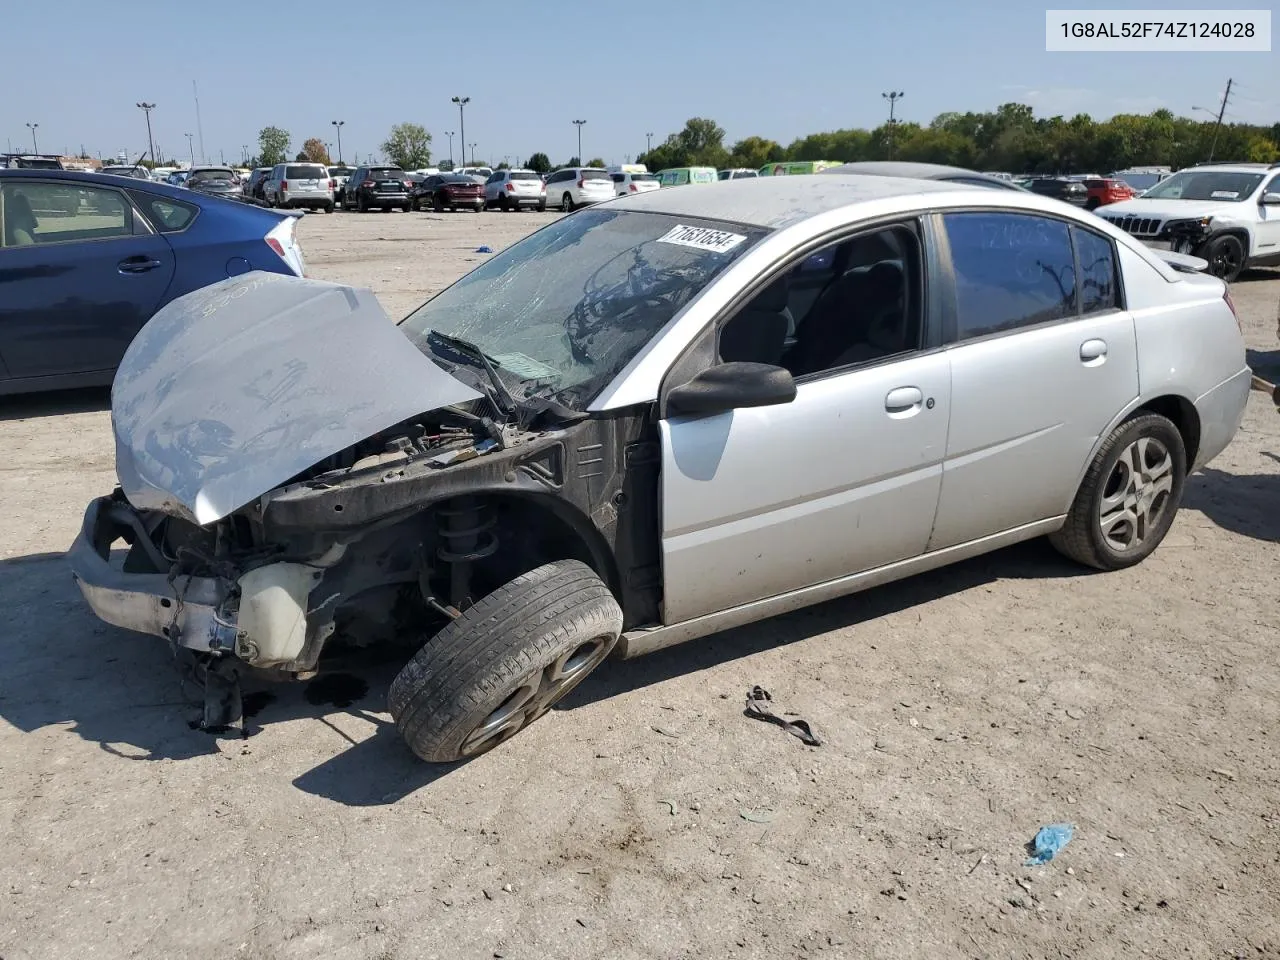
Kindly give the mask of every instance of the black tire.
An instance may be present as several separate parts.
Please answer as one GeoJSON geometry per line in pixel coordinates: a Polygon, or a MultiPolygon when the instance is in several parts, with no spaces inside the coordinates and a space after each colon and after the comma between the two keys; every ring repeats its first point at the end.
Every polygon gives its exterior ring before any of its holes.
{"type": "Polygon", "coordinates": [[[442,198],[438,194],[433,196],[433,210],[438,213],[444,212],[444,206],[442,198]]]}
{"type": "Polygon", "coordinates": [[[356,205],[357,211],[361,213],[368,213],[368,204],[363,194],[357,192],[356,205]]]}
{"type": "Polygon", "coordinates": [[[324,206],[324,211],[327,215],[333,213],[335,209],[334,203],[329,203],[324,206]]]}
{"type": "Polygon", "coordinates": [[[428,641],[403,668],[390,686],[387,705],[400,733],[416,756],[430,762],[451,762],[481,754],[507,740],[539,718],[609,656],[622,629],[622,612],[610,591],[589,567],[579,561],[556,561],[526,573],[480,600],[428,641]],[[553,669],[562,670],[559,681],[553,682],[553,669]]]}
{"type": "Polygon", "coordinates": [[[1245,267],[1245,252],[1244,245],[1238,236],[1230,235],[1222,235],[1209,242],[1198,255],[1209,262],[1208,272],[1228,283],[1234,282],[1245,267]]]}
{"type": "Polygon", "coordinates": [[[502,195],[499,200],[498,205],[501,212],[508,212],[510,208],[510,204],[506,196],[502,195]]]}
{"type": "Polygon", "coordinates": [[[391,213],[392,207],[387,205],[383,205],[380,210],[384,213],[391,213]]]}
{"type": "Polygon", "coordinates": [[[561,206],[561,210],[566,213],[574,211],[574,203],[571,195],[569,192],[565,192],[562,197],[561,206]]]}
{"type": "Polygon", "coordinates": [[[1179,507],[1186,474],[1186,450],[1181,434],[1173,423],[1159,414],[1140,412],[1119,426],[1105,439],[1085,475],[1062,529],[1050,535],[1050,542],[1060,552],[1082,564],[1103,570],[1117,570],[1136,565],[1152,553],[1167,534],[1179,507]],[[1118,520],[1114,528],[1121,538],[1127,534],[1134,542],[1122,548],[1102,532],[1104,502],[1123,494],[1123,505],[1133,500],[1133,511],[1107,511],[1111,517],[1130,516],[1133,520],[1118,520]],[[1133,470],[1129,468],[1135,456],[1144,458],[1136,487],[1132,484],[1133,470]],[[1167,469],[1159,470],[1167,455],[1167,469]],[[1162,446],[1164,456],[1154,458],[1162,446]]]}
{"type": "Polygon", "coordinates": [[[408,213],[412,212],[412,204],[406,204],[402,206],[403,212],[408,213]]]}
{"type": "Polygon", "coordinates": [[[547,208],[547,205],[545,201],[541,201],[536,208],[540,212],[545,212],[547,208]]]}

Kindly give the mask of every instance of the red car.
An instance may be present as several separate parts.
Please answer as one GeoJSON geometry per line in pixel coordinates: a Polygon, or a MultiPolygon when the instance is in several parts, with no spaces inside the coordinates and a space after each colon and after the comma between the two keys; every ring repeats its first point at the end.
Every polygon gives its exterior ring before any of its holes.
{"type": "Polygon", "coordinates": [[[1107,178],[1090,178],[1083,181],[1087,189],[1086,210],[1093,210],[1100,206],[1127,200],[1134,198],[1137,194],[1129,185],[1122,180],[1107,178]]]}
{"type": "Polygon", "coordinates": [[[430,176],[412,188],[411,195],[411,205],[414,210],[429,206],[437,212],[468,208],[478,213],[484,206],[484,186],[468,175],[440,174],[430,176]]]}

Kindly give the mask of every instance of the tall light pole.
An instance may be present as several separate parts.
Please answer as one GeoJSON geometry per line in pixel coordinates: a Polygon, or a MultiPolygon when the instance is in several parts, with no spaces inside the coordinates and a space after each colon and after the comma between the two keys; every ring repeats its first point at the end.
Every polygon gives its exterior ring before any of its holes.
{"type": "Polygon", "coordinates": [[[248,156],[249,144],[244,144],[246,145],[242,145],[242,161],[247,167],[248,161],[248,156]]]}
{"type": "Polygon", "coordinates": [[[452,147],[452,141],[455,134],[454,132],[446,132],[449,142],[449,162],[451,169],[454,165],[452,147]]]}
{"type": "MultiPolygon", "coordinates": [[[[472,157],[471,165],[474,166],[476,165],[476,146],[475,142],[470,144],[471,154],[471,159],[472,157]]],[[[463,160],[465,166],[465,151],[464,153],[463,160]]]]}
{"type": "Polygon", "coordinates": [[[136,106],[144,111],[146,118],[150,156],[153,164],[155,163],[155,153],[150,120],[150,112],[156,107],[156,103],[137,102],[136,106]]]}
{"type": "Polygon", "coordinates": [[[894,133],[897,122],[895,118],[895,109],[897,100],[905,96],[904,92],[898,91],[892,92],[882,93],[882,97],[889,101],[890,109],[890,114],[888,124],[888,155],[891,160],[894,147],[894,133]]]}
{"type": "MultiPolygon", "coordinates": [[[[460,137],[462,160],[462,165],[466,166],[466,150],[467,144],[465,134],[465,125],[464,108],[470,101],[470,97],[455,96],[450,99],[453,103],[458,105],[460,118],[460,137]]],[[[472,145],[473,157],[474,160],[474,145],[472,145]]]]}
{"type": "Polygon", "coordinates": [[[25,124],[31,131],[33,146],[33,153],[38,154],[38,147],[36,131],[39,125],[39,122],[29,122],[25,124]]]}
{"type": "Polygon", "coordinates": [[[652,139],[654,134],[652,132],[648,132],[645,134],[647,143],[646,146],[646,153],[651,152],[652,148],[652,139]]]}
{"type": "Polygon", "coordinates": [[[336,121],[331,121],[337,132],[337,141],[339,157],[339,165],[345,166],[342,159],[341,134],[341,128],[345,123],[345,121],[336,121]]]}
{"type": "Polygon", "coordinates": [[[582,133],[582,127],[588,121],[576,119],[571,122],[577,127],[578,145],[578,151],[577,155],[578,159],[578,163],[580,166],[584,165],[582,154],[582,145],[581,141],[582,133]]]}
{"type": "Polygon", "coordinates": [[[194,167],[194,145],[193,147],[194,134],[190,133],[186,133],[183,135],[187,138],[189,147],[189,154],[191,166],[194,167]]]}

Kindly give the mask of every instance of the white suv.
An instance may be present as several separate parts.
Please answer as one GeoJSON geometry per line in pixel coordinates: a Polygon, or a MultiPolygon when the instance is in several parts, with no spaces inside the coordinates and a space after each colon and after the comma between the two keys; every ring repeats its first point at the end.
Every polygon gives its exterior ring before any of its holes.
{"type": "Polygon", "coordinates": [[[661,184],[657,177],[653,174],[645,172],[621,171],[619,172],[611,172],[610,176],[614,184],[616,195],[623,196],[660,189],[661,184]]]}
{"type": "Polygon", "coordinates": [[[1200,257],[1209,262],[1209,272],[1230,283],[1247,267],[1280,265],[1280,164],[1214,163],[1186,168],[1151,187],[1141,197],[1104,206],[1098,215],[1151,246],[1200,257]]]}
{"type": "Polygon", "coordinates": [[[611,176],[604,168],[574,167],[554,171],[546,180],[546,191],[549,202],[567,213],[578,207],[612,199],[616,196],[615,187],[611,176]]]}
{"type": "Polygon", "coordinates": [[[539,210],[546,210],[546,188],[539,174],[531,170],[523,169],[501,169],[493,173],[485,183],[485,208],[490,209],[495,207],[503,211],[518,210],[524,207],[535,208],[539,210]]]}

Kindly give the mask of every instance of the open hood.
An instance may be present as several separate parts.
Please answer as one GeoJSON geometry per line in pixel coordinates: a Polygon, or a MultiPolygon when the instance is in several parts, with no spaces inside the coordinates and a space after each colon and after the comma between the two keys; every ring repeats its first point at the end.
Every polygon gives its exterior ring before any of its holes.
{"type": "Polygon", "coordinates": [[[117,473],[125,495],[136,508],[160,510],[207,525],[229,514],[329,456],[414,416],[481,396],[428,359],[393,325],[370,290],[270,273],[254,272],[208,286],[169,303],[143,327],[123,357],[111,392],[117,473]]]}

